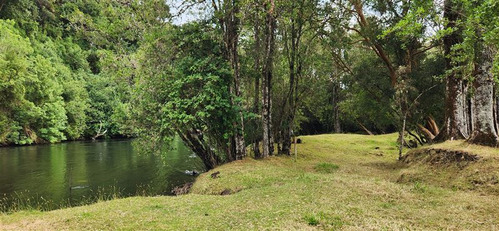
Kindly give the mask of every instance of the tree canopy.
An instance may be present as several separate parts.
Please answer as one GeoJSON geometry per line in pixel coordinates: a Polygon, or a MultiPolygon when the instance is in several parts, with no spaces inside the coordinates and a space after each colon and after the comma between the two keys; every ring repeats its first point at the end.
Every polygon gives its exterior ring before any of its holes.
{"type": "Polygon", "coordinates": [[[381,1],[374,0],[284,1],[265,0],[205,1],[186,0],[177,2],[177,13],[184,14],[198,6],[201,16],[176,26],[173,22],[180,15],[170,13],[171,4],[161,0],[147,1],[78,0],[72,1],[40,0],[0,1],[0,144],[20,144],[52,143],[68,140],[126,137],[142,137],[150,143],[164,142],[178,136],[203,160],[208,169],[225,162],[243,158],[251,147],[253,157],[260,158],[275,154],[290,154],[293,135],[341,132],[377,134],[400,132],[400,146],[412,147],[423,143],[446,139],[467,138],[472,142],[493,145],[498,143],[498,1],[457,0],[381,1]]]}

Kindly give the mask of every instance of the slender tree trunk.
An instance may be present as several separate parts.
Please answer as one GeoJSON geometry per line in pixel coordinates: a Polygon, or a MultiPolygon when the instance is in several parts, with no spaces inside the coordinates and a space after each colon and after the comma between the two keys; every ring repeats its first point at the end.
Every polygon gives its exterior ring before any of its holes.
{"type": "Polygon", "coordinates": [[[493,52],[486,47],[479,47],[477,60],[476,73],[473,84],[474,88],[473,105],[474,129],[468,141],[472,143],[493,146],[498,146],[498,135],[495,128],[494,107],[494,81],[491,72],[493,60],[493,52]]]}
{"type": "Polygon", "coordinates": [[[281,133],[282,137],[282,145],[280,153],[290,155],[295,116],[298,104],[298,81],[301,74],[301,62],[304,58],[300,56],[300,49],[302,32],[305,22],[300,18],[303,14],[305,1],[294,1],[292,4],[292,11],[297,10],[297,12],[292,15],[288,34],[285,34],[286,38],[285,39],[289,38],[289,45],[286,41],[285,48],[288,57],[289,81],[289,91],[283,107],[284,112],[282,115],[284,118],[282,122],[282,129],[281,133]],[[298,2],[298,6],[294,4],[298,2]]]}
{"type": "MultiPolygon", "coordinates": [[[[223,1],[223,9],[224,16],[218,20],[224,32],[224,36],[225,52],[226,56],[230,62],[233,73],[233,84],[230,85],[230,91],[232,95],[238,99],[241,95],[240,82],[241,76],[238,50],[239,30],[240,23],[239,16],[239,1],[237,0],[223,1]]],[[[237,119],[233,124],[234,133],[231,139],[231,146],[229,156],[229,160],[239,160],[244,158],[246,154],[245,149],[244,134],[244,123],[241,103],[239,101],[232,99],[232,104],[236,104],[236,107],[239,108],[237,119]]],[[[212,4],[217,12],[217,4],[212,3],[212,4]]]]}
{"type": "MultiPolygon", "coordinates": [[[[368,36],[362,33],[363,30],[359,31],[358,29],[358,33],[369,43],[371,48],[376,54],[382,60],[386,66],[389,72],[392,87],[396,87],[395,86],[397,82],[397,77],[396,68],[394,68],[390,59],[383,47],[378,42],[374,41],[368,36]]],[[[350,0],[351,4],[354,6],[354,10],[357,14],[360,27],[365,30],[369,28],[369,22],[366,18],[363,11],[363,2],[360,0],[350,0]]]]}
{"type": "Polygon", "coordinates": [[[293,120],[290,116],[286,121],[285,127],[283,128],[282,133],[283,136],[282,141],[280,153],[288,155],[290,155],[291,144],[292,132],[291,125],[292,127],[293,120]]]}
{"type": "Polygon", "coordinates": [[[499,103],[498,88],[494,86],[493,89],[494,94],[493,95],[494,100],[493,105],[494,120],[495,124],[495,130],[497,135],[499,135],[499,110],[498,105],[499,103]]]}
{"type": "Polygon", "coordinates": [[[369,135],[374,135],[371,131],[366,128],[362,123],[357,120],[356,121],[361,128],[369,135]]]}
{"type": "Polygon", "coordinates": [[[467,86],[471,84],[467,84],[467,85],[464,91],[466,94],[464,94],[465,106],[465,116],[466,126],[464,130],[464,133],[465,137],[469,137],[472,132],[474,129],[474,120],[475,120],[473,112],[474,109],[473,100],[467,93],[468,91],[469,93],[469,86],[467,86]]]}
{"type": "MultiPolygon", "coordinates": [[[[446,78],[445,107],[445,126],[440,135],[436,138],[439,140],[450,140],[463,139],[467,137],[468,117],[467,106],[466,89],[464,81],[456,73],[452,72],[446,78]]],[[[456,44],[460,43],[462,40],[459,31],[455,30],[452,34],[445,36],[444,43],[446,62],[446,70],[452,70],[454,66],[450,57],[452,48],[456,44]]],[[[445,0],[444,5],[445,7],[444,12],[444,16],[448,21],[447,28],[452,28],[456,29],[456,23],[459,18],[459,12],[453,0],[445,0]]]]}
{"type": "Polygon", "coordinates": [[[274,148],[274,144],[272,132],[272,85],[273,63],[275,36],[275,29],[274,6],[274,0],[269,0],[268,5],[269,8],[266,14],[265,44],[265,48],[264,65],[262,73],[262,119],[263,135],[262,144],[263,148],[262,157],[264,158],[269,156],[273,154],[274,148]]]}
{"type": "Polygon", "coordinates": [[[339,88],[338,81],[334,80],[333,83],[332,103],[333,111],[333,122],[334,126],[333,127],[334,133],[342,133],[341,126],[340,127],[339,108],[339,98],[340,100],[339,92],[339,88]]]}
{"type": "MultiPolygon", "coordinates": [[[[246,151],[245,146],[246,148],[244,137],[244,123],[242,107],[241,102],[236,102],[238,109],[239,107],[238,115],[238,119],[237,123],[235,127],[235,133],[234,137],[235,143],[235,154],[236,160],[240,160],[244,158],[246,155],[246,151]]],[[[240,82],[239,84],[240,77],[238,73],[238,76],[235,75],[235,92],[234,92],[236,97],[240,97],[241,95],[240,82]]],[[[239,69],[238,72],[239,73],[239,69]]]]}
{"type": "Polygon", "coordinates": [[[399,151],[399,155],[398,159],[401,160],[402,156],[402,152],[404,143],[404,134],[406,127],[406,113],[404,113],[402,120],[402,127],[400,133],[400,138],[399,151]]]}
{"type": "MultiPolygon", "coordinates": [[[[260,61],[261,51],[261,40],[260,35],[261,37],[260,21],[258,20],[259,10],[259,5],[257,1],[255,4],[256,8],[255,10],[254,35],[254,39],[255,45],[254,50],[255,54],[254,61],[254,70],[255,74],[254,83],[254,102],[253,113],[259,114],[259,110],[260,104],[259,105],[260,95],[260,81],[261,65],[260,61]]],[[[254,158],[261,158],[261,155],[259,147],[260,136],[256,134],[258,134],[258,120],[255,120],[255,130],[254,128],[255,133],[253,145],[254,158]]]]}

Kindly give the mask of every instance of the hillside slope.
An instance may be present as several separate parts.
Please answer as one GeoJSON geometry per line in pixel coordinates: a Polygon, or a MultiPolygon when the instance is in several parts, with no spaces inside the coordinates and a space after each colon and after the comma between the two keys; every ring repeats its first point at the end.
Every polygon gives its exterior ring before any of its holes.
{"type": "MultiPolygon", "coordinates": [[[[127,230],[146,229],[198,230],[203,229],[260,230],[265,229],[288,230],[333,229],[359,230],[382,229],[413,229],[498,230],[498,181],[487,181],[494,186],[486,190],[481,187],[467,187],[469,179],[458,174],[465,168],[443,167],[417,162],[402,163],[397,161],[396,134],[373,136],[338,134],[338,135],[301,136],[303,143],[298,145],[298,158],[288,157],[274,157],[264,160],[247,159],[224,165],[200,176],[195,183],[190,194],[176,197],[135,197],[102,202],[96,204],[47,212],[29,211],[0,215],[0,230],[55,229],[59,230],[90,229],[123,229],[127,230]],[[211,172],[220,172],[219,178],[211,178],[211,172]],[[222,192],[231,194],[222,196],[222,192]],[[405,177],[411,174],[412,178],[405,177]]],[[[474,174],[487,176],[498,175],[498,148],[471,148],[465,144],[444,144],[439,148],[458,148],[482,157],[483,161],[474,163],[474,174]]]]}

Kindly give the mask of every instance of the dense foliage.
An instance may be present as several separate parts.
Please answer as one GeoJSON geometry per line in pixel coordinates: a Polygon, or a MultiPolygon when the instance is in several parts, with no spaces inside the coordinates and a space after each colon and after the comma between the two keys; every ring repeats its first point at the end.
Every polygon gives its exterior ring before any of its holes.
{"type": "MultiPolygon", "coordinates": [[[[155,6],[155,1],[150,1],[146,6],[138,1],[119,3],[115,1],[38,1],[23,0],[1,2],[0,15],[0,54],[1,76],[0,95],[1,99],[0,112],[0,144],[28,144],[101,137],[134,136],[134,129],[131,124],[129,97],[133,81],[133,70],[137,64],[133,57],[144,32],[144,26],[157,17],[143,14],[132,15],[144,8],[155,6]]],[[[153,8],[168,14],[167,6],[153,8]]]]}
{"type": "Polygon", "coordinates": [[[231,133],[236,116],[237,110],[231,103],[231,96],[229,92],[229,87],[232,81],[231,74],[228,64],[223,58],[221,45],[214,38],[214,30],[203,23],[195,23],[177,27],[165,27],[155,33],[154,38],[158,38],[151,41],[141,50],[143,55],[135,97],[137,101],[137,117],[147,119],[140,122],[144,128],[140,132],[149,139],[154,136],[158,142],[179,135],[190,148],[195,149],[201,144],[206,142],[212,147],[217,148],[213,154],[215,159],[225,159],[231,133]]]}
{"type": "MultiPolygon", "coordinates": [[[[245,147],[253,142],[253,153],[259,158],[262,141],[267,156],[273,153],[275,143],[279,153],[289,154],[292,135],[337,132],[354,132],[374,134],[400,132],[400,141],[411,139],[407,146],[432,140],[445,123],[447,134],[450,130],[450,82],[459,81],[464,94],[464,110],[471,114],[471,105],[484,93],[498,103],[498,91],[477,93],[492,81],[479,78],[478,71],[498,80],[498,1],[447,0],[443,3],[430,0],[412,1],[401,0],[395,1],[358,0],[342,1],[289,1],[257,0],[215,1],[210,4],[194,0],[176,1],[176,14],[170,15],[170,7],[165,1],[113,0],[62,1],[50,0],[0,1],[0,144],[27,144],[91,138],[126,136],[139,136],[156,143],[178,136],[211,167],[223,162],[242,158],[245,154],[245,147]],[[172,22],[178,16],[198,8],[201,16],[175,26],[172,22]]],[[[467,129],[472,133],[474,124],[467,129]]]]}

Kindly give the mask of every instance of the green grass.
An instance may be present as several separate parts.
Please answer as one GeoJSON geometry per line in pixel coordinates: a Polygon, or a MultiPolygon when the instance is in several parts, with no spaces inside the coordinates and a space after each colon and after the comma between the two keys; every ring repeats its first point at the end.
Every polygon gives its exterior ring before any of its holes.
{"type": "Polygon", "coordinates": [[[318,172],[325,173],[331,173],[338,169],[339,167],[338,165],[330,163],[319,163],[315,166],[315,170],[318,172]]]}
{"type": "Polygon", "coordinates": [[[477,155],[481,158],[477,162],[468,163],[470,162],[460,163],[455,162],[447,163],[431,164],[420,158],[415,158],[410,167],[402,169],[398,181],[401,183],[423,183],[459,191],[462,190],[472,190],[481,194],[498,194],[499,190],[499,177],[498,173],[499,165],[498,166],[499,157],[498,148],[494,148],[483,146],[469,144],[463,141],[449,141],[447,142],[421,147],[419,149],[410,151],[413,153],[416,152],[420,153],[428,149],[437,149],[453,151],[459,151],[466,152],[477,155]]]}
{"type": "Polygon", "coordinates": [[[312,215],[308,215],[304,217],[304,218],[308,225],[312,226],[316,226],[320,224],[320,222],[318,218],[315,217],[317,216],[312,215]]]}
{"type": "MultiPolygon", "coordinates": [[[[302,136],[303,143],[298,145],[298,158],[288,157],[273,157],[263,160],[246,159],[221,166],[198,177],[191,194],[175,197],[134,197],[101,202],[91,205],[45,212],[32,210],[0,215],[0,230],[38,230],[42,229],[73,230],[138,230],[150,229],[185,230],[261,230],[265,229],[282,230],[312,230],[316,229],[333,230],[400,230],[404,229],[417,230],[440,229],[463,230],[498,230],[498,192],[448,185],[449,177],[456,176],[455,183],[461,182],[466,185],[469,178],[461,176],[457,171],[473,171],[484,175],[482,166],[489,166],[485,169],[498,175],[498,149],[479,148],[478,154],[486,158],[461,170],[451,167],[438,168],[421,164],[404,165],[397,161],[396,135],[367,136],[361,135],[341,134],[334,135],[302,136]],[[401,181],[401,174],[410,175],[416,180],[401,181]],[[224,196],[218,194],[227,188],[236,193],[224,196]],[[220,171],[219,178],[211,179],[210,174],[215,171],[220,171]]],[[[468,148],[462,143],[448,144],[450,148],[468,148]]]]}

